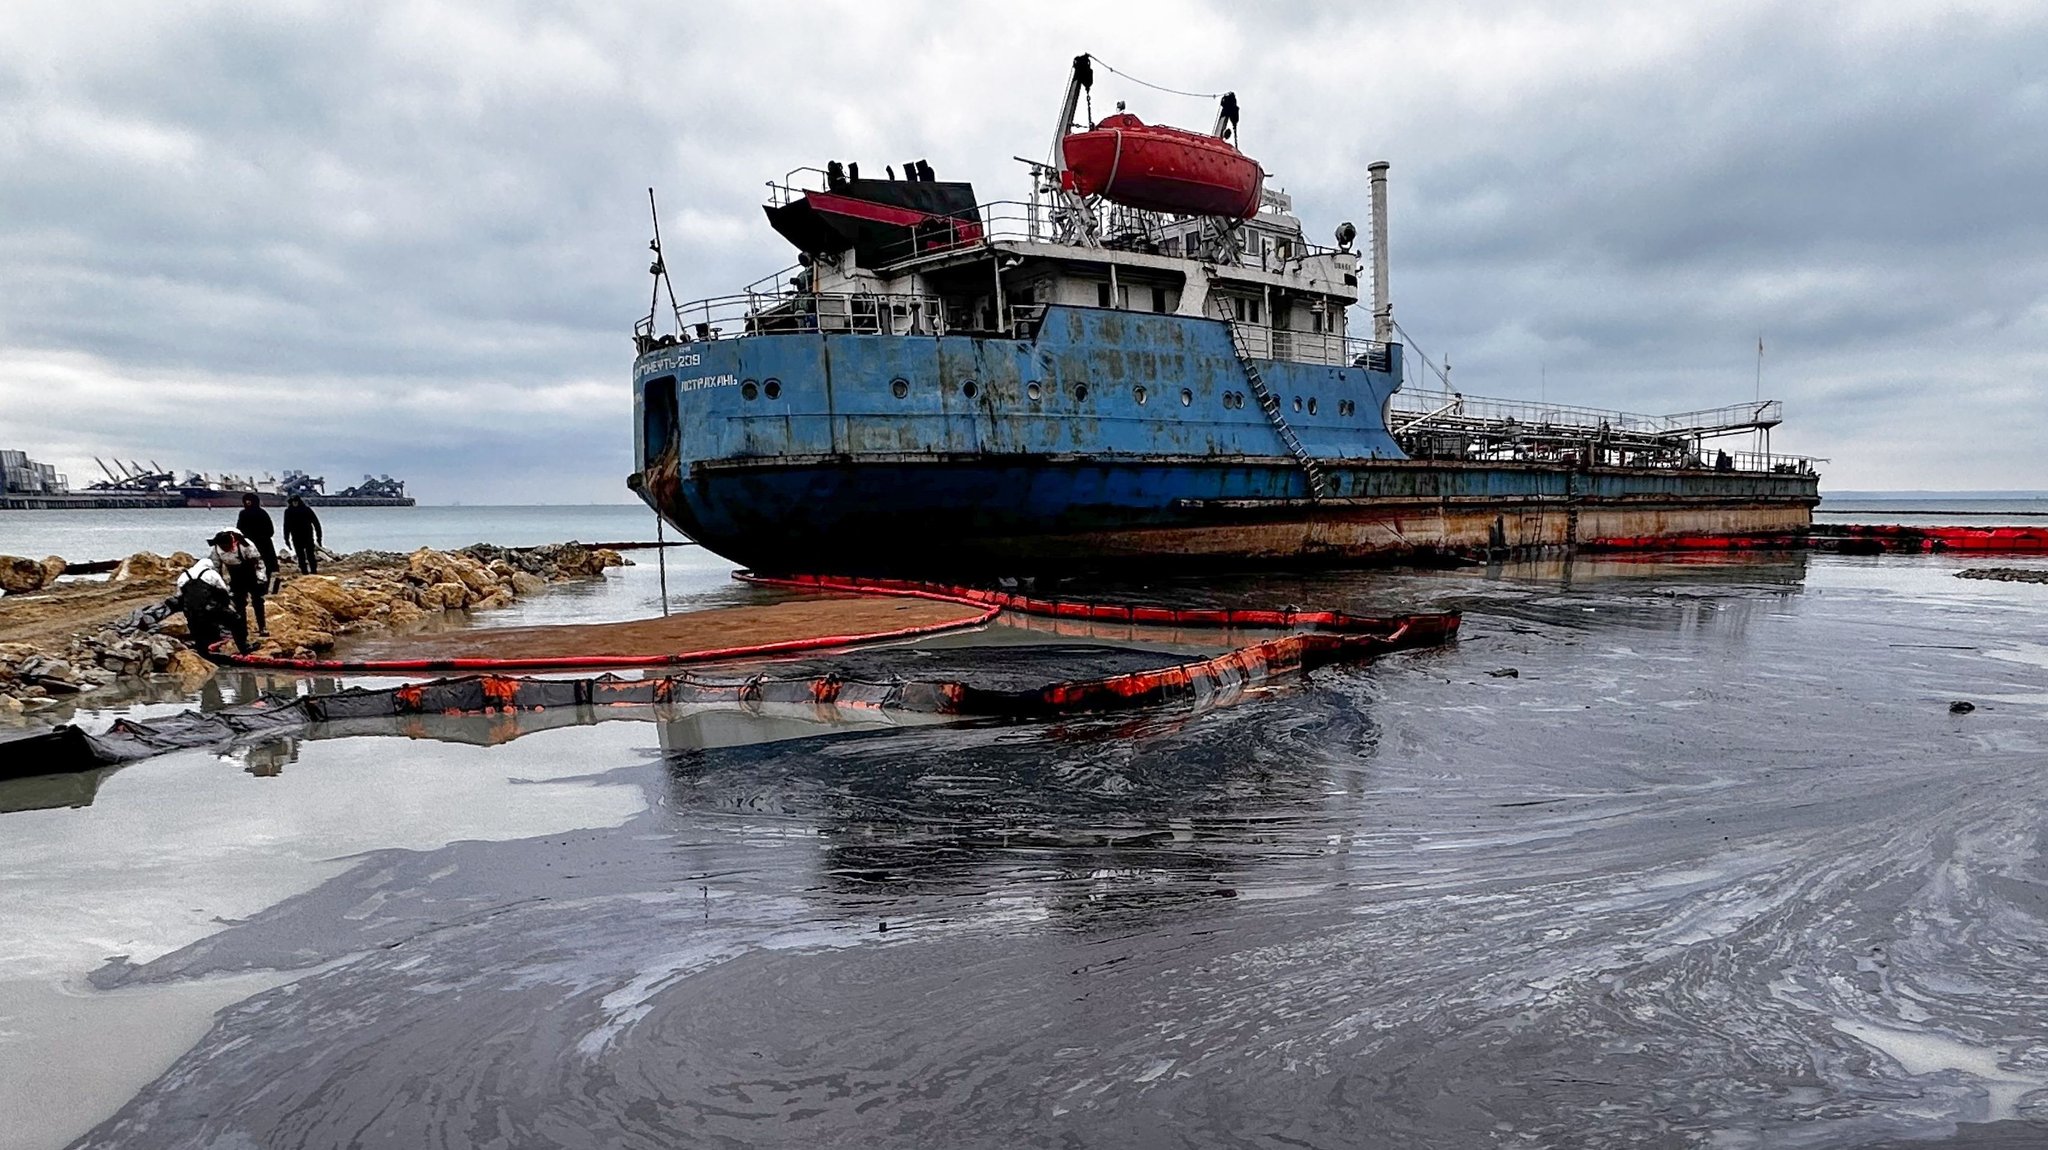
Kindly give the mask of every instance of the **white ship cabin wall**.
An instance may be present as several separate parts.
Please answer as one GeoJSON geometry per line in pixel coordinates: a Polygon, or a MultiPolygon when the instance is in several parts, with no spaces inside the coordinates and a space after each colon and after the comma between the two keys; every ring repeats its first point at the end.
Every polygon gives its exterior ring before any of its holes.
{"type": "MultiPolygon", "coordinates": [[[[1143,244],[1128,248],[1091,248],[1035,237],[992,236],[992,247],[977,245],[897,268],[858,267],[852,252],[816,258],[804,278],[820,297],[891,296],[897,318],[885,327],[898,334],[938,334],[949,331],[1028,333],[1048,305],[1233,319],[1252,356],[1333,365],[1351,362],[1347,309],[1358,300],[1360,260],[1357,252],[1310,245],[1285,196],[1269,192],[1261,213],[1234,229],[1230,252],[1215,252],[1208,220],[1156,217],[1143,244]],[[990,259],[1003,265],[1000,317],[990,259]]],[[[821,297],[821,313],[843,303],[821,297]]]]}

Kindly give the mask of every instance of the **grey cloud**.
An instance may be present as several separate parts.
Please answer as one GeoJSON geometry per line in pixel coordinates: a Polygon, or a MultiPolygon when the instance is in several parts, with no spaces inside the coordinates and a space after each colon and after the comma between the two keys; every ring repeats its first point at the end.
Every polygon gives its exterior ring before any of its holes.
{"type": "MultiPolygon", "coordinates": [[[[2032,453],[2048,430],[2040,373],[2048,348],[2048,224],[2036,203],[2048,174],[2048,24],[2024,7],[1756,4],[1662,11],[1634,6],[1178,6],[1103,19],[1092,5],[974,12],[947,5],[762,5],[741,13],[669,6],[167,6],[34,3],[0,18],[0,423],[28,448],[90,456],[98,444],[193,466],[407,473],[427,498],[620,498],[629,454],[626,332],[646,304],[644,188],[658,186],[679,290],[722,295],[790,261],[759,215],[763,181],[834,156],[879,166],[922,156],[994,199],[1022,193],[1018,156],[1041,153],[1068,57],[1086,49],[1133,73],[1192,90],[1236,89],[1246,102],[1246,145],[1286,184],[1315,234],[1363,216],[1363,164],[1393,159],[1395,290],[1402,325],[1470,391],[1672,410],[1746,398],[1763,329],[1766,384],[1792,405],[1777,445],[1834,456],[1833,486],[2046,486],[2032,453]],[[50,391],[92,375],[91,409],[50,391]]],[[[1103,76],[1098,105],[1123,96],[1150,119],[1199,123],[1208,108],[1103,76]]]]}

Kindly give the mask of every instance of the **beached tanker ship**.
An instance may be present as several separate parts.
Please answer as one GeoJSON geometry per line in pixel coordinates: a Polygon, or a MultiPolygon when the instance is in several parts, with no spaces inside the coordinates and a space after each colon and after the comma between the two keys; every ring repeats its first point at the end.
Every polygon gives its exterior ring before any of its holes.
{"type": "MultiPolygon", "coordinates": [[[[1647,546],[1688,537],[1788,538],[1808,527],[1819,492],[1811,460],[1718,449],[1721,436],[1753,435],[1761,448],[1781,409],[1772,401],[1660,418],[1403,389],[1407,350],[1397,338],[1388,288],[1384,162],[1371,165],[1371,339],[1353,337],[1349,317],[1366,264],[1346,223],[1332,247],[1309,243],[1286,195],[1265,188],[1261,166],[1236,148],[1237,100],[1227,94],[1209,133],[1149,125],[1127,112],[1076,124],[1094,69],[1085,55],[1076,59],[1046,163],[1034,164],[1028,203],[978,203],[970,184],[939,181],[924,160],[877,179],[837,162],[771,183],[768,223],[798,250],[800,265],[736,296],[671,304],[676,333],[659,332],[654,307],[636,329],[637,470],[628,483],[669,522],[717,553],[760,570],[1019,575],[1116,566],[1287,565],[1582,546],[1647,546]]],[[[666,282],[656,229],[656,291],[666,282]]]]}

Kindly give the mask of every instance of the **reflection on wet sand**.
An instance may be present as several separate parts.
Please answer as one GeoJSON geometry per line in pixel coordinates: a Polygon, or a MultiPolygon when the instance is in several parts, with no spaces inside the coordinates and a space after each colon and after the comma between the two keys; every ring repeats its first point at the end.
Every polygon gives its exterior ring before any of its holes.
{"type": "Polygon", "coordinates": [[[850,914],[871,915],[877,900],[940,898],[991,889],[1033,887],[1040,909],[1059,915],[1089,916],[1163,907],[1184,899],[1232,896],[1239,871],[1271,862],[1273,840],[1321,820],[1339,784],[1316,755],[1290,753],[1289,747],[1341,747],[1369,759],[1378,731],[1364,707],[1320,716],[1312,722],[1264,711],[1253,701],[1238,707],[1026,726],[984,723],[870,734],[830,741],[766,742],[680,749],[665,736],[671,809],[738,812],[800,824],[821,842],[818,895],[850,914]]]}

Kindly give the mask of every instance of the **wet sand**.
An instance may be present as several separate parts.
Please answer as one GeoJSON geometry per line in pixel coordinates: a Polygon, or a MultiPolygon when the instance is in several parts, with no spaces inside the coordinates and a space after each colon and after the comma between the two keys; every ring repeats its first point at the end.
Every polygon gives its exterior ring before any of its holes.
{"type": "MultiPolygon", "coordinates": [[[[1795,558],[1683,564],[1622,562],[1204,583],[1181,592],[1371,610],[1456,605],[1467,612],[1459,645],[1331,671],[1226,707],[1049,723],[837,726],[821,715],[701,711],[547,732],[488,749],[377,735],[299,742],[258,762],[179,754],[112,774],[86,808],[0,816],[0,874],[40,899],[1,921],[45,973],[135,1000],[233,975],[297,975],[222,1012],[209,1032],[78,1144],[89,1147],[896,1145],[1991,1147],[2040,1144],[2048,1121],[2048,712],[2048,596],[2040,585],[1958,580],[1945,559],[1795,558]],[[294,859],[291,881],[215,905],[235,885],[192,868],[124,866],[118,850],[82,885],[77,864],[132,839],[132,852],[231,859],[259,877],[294,859]],[[319,837],[345,811],[349,846],[319,837]]],[[[31,1114],[51,1147],[78,1127],[31,1114]]]]}

